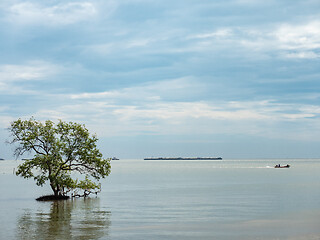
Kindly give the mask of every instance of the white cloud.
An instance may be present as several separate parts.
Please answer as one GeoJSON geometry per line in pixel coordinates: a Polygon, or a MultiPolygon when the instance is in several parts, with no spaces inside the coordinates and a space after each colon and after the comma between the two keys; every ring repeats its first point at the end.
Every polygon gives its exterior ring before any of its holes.
{"type": "Polygon", "coordinates": [[[315,117],[320,114],[313,108],[302,107],[297,110],[295,105],[283,104],[278,104],[267,101],[259,101],[257,102],[232,102],[220,104],[216,104],[212,102],[177,102],[173,103],[167,102],[160,102],[153,104],[147,104],[143,106],[124,106],[113,111],[114,115],[119,115],[120,119],[163,119],[178,123],[183,123],[183,121],[189,118],[192,119],[198,119],[202,118],[216,120],[241,121],[287,121],[315,117]],[[287,113],[291,111],[293,113],[287,113]]]}
{"type": "Polygon", "coordinates": [[[272,51],[270,52],[279,51],[279,56],[283,56],[286,58],[302,58],[311,59],[320,57],[318,53],[320,48],[320,21],[313,21],[311,22],[307,22],[303,24],[281,24],[276,26],[272,29],[264,30],[246,30],[244,37],[240,38],[240,41],[242,45],[248,48],[260,51],[267,52],[272,51]]]}
{"type": "Polygon", "coordinates": [[[125,100],[132,99],[145,101],[146,100],[151,101],[158,100],[163,96],[173,95],[178,96],[179,94],[183,94],[187,95],[190,93],[197,94],[200,89],[204,86],[191,77],[184,77],[182,78],[161,81],[157,82],[148,82],[143,84],[143,85],[125,88],[119,90],[115,90],[102,92],[89,93],[71,94],[70,97],[72,99],[119,99],[125,100]]]}
{"type": "Polygon", "coordinates": [[[305,24],[297,25],[284,24],[277,29],[274,34],[281,45],[280,44],[280,48],[284,49],[293,50],[304,50],[302,51],[316,49],[320,48],[320,21],[313,21],[305,24]]]}
{"type": "MultiPolygon", "coordinates": [[[[215,134],[219,133],[228,134],[246,134],[277,138],[286,138],[312,136],[317,140],[320,130],[320,125],[317,120],[320,114],[320,106],[304,104],[282,104],[274,100],[254,101],[191,101],[169,101],[166,96],[169,92],[173,95],[181,90],[188,95],[190,91],[197,89],[196,82],[191,78],[177,79],[131,87],[110,91],[91,93],[85,93],[69,95],[46,95],[49,105],[45,105],[45,108],[39,107],[24,118],[33,116],[37,119],[42,120],[50,119],[55,120],[59,119],[84,123],[89,128],[90,132],[97,133],[99,137],[147,134],[215,134]],[[305,126],[299,130],[297,126],[305,126]]],[[[9,119],[2,119],[3,124],[8,125],[9,119]]],[[[7,108],[2,108],[3,112],[7,112],[7,108]]]]}
{"type": "Polygon", "coordinates": [[[51,75],[57,72],[58,71],[58,67],[52,64],[41,61],[32,61],[28,63],[21,65],[14,65],[10,64],[0,65],[0,82],[26,81],[31,80],[40,80],[44,78],[49,75],[51,75]]]}
{"type": "Polygon", "coordinates": [[[114,114],[119,116],[120,120],[127,120],[146,119],[155,121],[160,120],[164,120],[173,124],[182,124],[188,119],[227,120],[243,120],[248,119],[253,120],[270,119],[270,116],[264,115],[253,109],[241,109],[233,110],[226,108],[222,108],[222,106],[216,105],[212,103],[200,102],[176,102],[174,103],[162,102],[157,104],[147,105],[142,107],[132,106],[127,106],[114,110],[114,114]]]}
{"type": "Polygon", "coordinates": [[[308,59],[312,59],[319,58],[320,56],[320,54],[314,53],[316,52],[308,51],[298,51],[300,52],[287,53],[283,55],[287,58],[293,58],[308,59]]]}
{"type": "Polygon", "coordinates": [[[90,2],[75,2],[60,4],[48,7],[47,6],[43,6],[29,2],[25,2],[12,5],[9,10],[9,20],[15,23],[24,24],[50,25],[63,25],[72,24],[80,21],[89,20],[96,15],[97,11],[96,7],[90,2]]]}
{"type": "Polygon", "coordinates": [[[169,31],[161,35],[157,32],[149,29],[141,32],[136,36],[134,32],[127,33],[125,37],[116,42],[108,42],[101,44],[95,44],[85,47],[84,53],[91,53],[101,55],[117,54],[128,49],[140,48],[139,54],[153,53],[170,54],[194,52],[199,53],[203,52],[205,53],[219,51],[233,52],[233,54],[240,54],[244,56],[254,53],[260,54],[265,57],[269,52],[271,57],[275,56],[287,58],[298,58],[311,59],[319,57],[320,41],[320,21],[310,21],[298,24],[280,23],[257,28],[256,26],[236,27],[225,26],[216,28],[211,31],[196,32],[192,34],[186,35],[183,31],[176,35],[169,31]]]}
{"type": "MultiPolygon", "coordinates": [[[[320,106],[312,105],[281,104],[273,100],[255,101],[236,101],[228,102],[222,101],[218,102],[206,101],[167,101],[165,95],[169,90],[174,94],[181,87],[188,91],[196,88],[192,80],[185,78],[161,82],[106,92],[86,93],[64,96],[65,100],[55,108],[39,110],[34,116],[46,119],[61,119],[82,122],[102,136],[134,135],[143,133],[158,134],[193,134],[196,130],[198,134],[221,133],[234,133],[264,135],[276,137],[292,136],[294,131],[290,126],[315,124],[320,113],[320,106]],[[283,128],[283,124],[291,123],[289,127],[283,128]]],[[[320,132],[314,129],[314,135],[320,132]]]]}
{"type": "Polygon", "coordinates": [[[139,37],[131,36],[129,33],[125,38],[124,36],[121,40],[110,42],[112,41],[104,42],[106,43],[93,44],[88,46],[84,46],[83,51],[84,54],[93,54],[101,56],[108,55],[117,54],[116,52],[122,51],[126,51],[125,54],[128,54],[128,51],[134,51],[139,48],[140,54],[143,49],[144,52],[150,52],[154,53],[159,51],[159,52],[163,50],[156,47],[155,46],[161,42],[166,40],[159,37],[152,37],[148,36],[144,38],[144,37],[137,36],[139,37]]]}
{"type": "Polygon", "coordinates": [[[197,51],[219,50],[229,48],[238,50],[242,48],[255,52],[266,53],[270,52],[271,53],[277,52],[280,57],[291,58],[300,58],[311,59],[319,57],[320,41],[320,21],[305,22],[307,23],[293,24],[283,23],[276,25],[258,29],[255,27],[233,27],[235,28],[227,27],[218,29],[212,32],[198,34],[187,37],[187,39],[194,39],[196,42],[191,46],[197,51]]]}
{"type": "Polygon", "coordinates": [[[315,106],[302,105],[298,106],[291,104],[282,104],[272,100],[256,101],[246,102],[240,101],[222,102],[218,103],[207,101],[199,101],[187,102],[179,100],[169,101],[167,99],[180,94],[181,100],[191,94],[201,94],[205,87],[190,77],[183,78],[144,84],[144,85],[110,91],[91,93],[74,94],[69,96],[71,100],[81,102],[90,102],[90,109],[99,109],[99,114],[103,113],[103,109],[107,109],[118,119],[125,121],[135,121],[139,119],[154,120],[166,120],[179,123],[183,122],[186,118],[198,119],[202,118],[211,119],[236,121],[239,120],[255,120],[288,121],[314,117],[318,115],[319,108],[315,106]],[[128,105],[128,102],[133,103],[128,105]]]}
{"type": "Polygon", "coordinates": [[[233,34],[233,30],[230,28],[222,28],[210,33],[207,33],[199,34],[189,37],[190,38],[200,39],[211,38],[230,38],[233,34]]]}
{"type": "MultiPolygon", "coordinates": [[[[210,134],[217,133],[265,135],[280,138],[296,135],[295,138],[300,134],[289,127],[283,128],[282,125],[288,123],[301,125],[313,125],[316,121],[315,117],[319,115],[319,107],[313,106],[301,106],[278,104],[270,102],[240,102],[222,103],[218,104],[211,102],[168,102],[160,101],[153,103],[146,103],[127,105],[121,105],[104,103],[101,99],[99,101],[91,102],[84,101],[73,105],[72,103],[52,110],[42,110],[35,114],[36,117],[55,119],[71,120],[86,123],[86,125],[100,136],[109,136],[134,135],[143,133],[148,134],[210,134]]],[[[313,130],[315,136],[320,132],[314,128],[313,130]]],[[[300,133],[305,134],[305,131],[300,133]]]]}
{"type": "Polygon", "coordinates": [[[47,62],[39,61],[31,61],[27,63],[19,65],[8,64],[0,65],[0,93],[5,94],[12,94],[16,95],[23,94],[32,94],[32,95],[40,93],[39,89],[28,89],[21,86],[20,82],[37,81],[41,81],[46,80],[59,72],[61,67],[47,62]]]}

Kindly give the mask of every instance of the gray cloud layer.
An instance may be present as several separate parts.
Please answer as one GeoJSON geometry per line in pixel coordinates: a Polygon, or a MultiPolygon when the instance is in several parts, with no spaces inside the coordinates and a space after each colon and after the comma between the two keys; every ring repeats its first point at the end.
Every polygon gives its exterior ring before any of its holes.
{"type": "Polygon", "coordinates": [[[26,118],[33,116],[42,119],[52,118],[83,122],[102,137],[154,135],[189,135],[191,140],[193,134],[211,135],[218,134],[229,136],[233,134],[271,139],[300,139],[304,141],[320,141],[319,100],[320,5],[318,1],[255,1],[241,0],[219,1],[146,1],[140,0],[112,1],[3,1],[0,5],[1,54],[0,59],[0,123],[6,127],[10,121],[19,117],[26,118]]]}

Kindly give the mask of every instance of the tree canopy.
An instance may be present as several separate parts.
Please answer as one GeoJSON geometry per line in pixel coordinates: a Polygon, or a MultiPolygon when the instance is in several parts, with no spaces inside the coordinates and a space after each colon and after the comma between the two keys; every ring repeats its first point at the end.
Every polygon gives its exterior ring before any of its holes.
{"type": "Polygon", "coordinates": [[[9,129],[11,136],[9,143],[15,145],[14,155],[17,157],[21,156],[27,152],[33,154],[33,158],[25,160],[17,169],[16,174],[26,178],[33,178],[38,186],[42,186],[48,181],[55,196],[66,196],[69,192],[73,196],[86,196],[92,193],[97,193],[102,189],[99,180],[109,175],[111,171],[110,158],[105,160],[95,144],[98,140],[95,135],[91,135],[84,125],[72,122],[64,122],[59,120],[58,124],[48,120],[43,123],[32,118],[28,120],[23,120],[19,119],[11,123],[9,129]],[[80,173],[83,177],[79,180],[74,177],[74,172],[80,173]]]}

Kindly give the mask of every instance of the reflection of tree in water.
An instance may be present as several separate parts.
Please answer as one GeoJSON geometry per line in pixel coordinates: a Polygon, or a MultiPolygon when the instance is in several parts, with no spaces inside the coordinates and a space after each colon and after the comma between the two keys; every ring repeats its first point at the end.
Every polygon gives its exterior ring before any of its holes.
{"type": "Polygon", "coordinates": [[[100,201],[96,198],[92,199],[88,198],[86,199],[79,199],[64,201],[56,201],[49,203],[43,203],[42,209],[34,213],[27,211],[19,218],[17,230],[17,239],[93,239],[97,239],[108,235],[108,230],[110,223],[110,212],[101,210],[99,205],[100,201]],[[46,208],[51,204],[50,209],[46,208]]]}

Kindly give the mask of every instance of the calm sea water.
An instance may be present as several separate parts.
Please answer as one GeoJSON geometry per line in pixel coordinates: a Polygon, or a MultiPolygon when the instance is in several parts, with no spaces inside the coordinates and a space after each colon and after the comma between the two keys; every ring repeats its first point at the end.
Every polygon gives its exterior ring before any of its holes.
{"type": "Polygon", "coordinates": [[[0,161],[0,239],[109,239],[113,240],[167,239],[181,240],[192,239],[300,239],[320,239],[320,159],[296,159],[274,160],[233,160],[211,161],[156,161],[128,160],[112,161],[112,174],[102,182],[103,191],[97,197],[56,202],[36,202],[35,197],[51,193],[48,187],[37,187],[34,182],[13,175],[13,170],[21,161],[0,161]],[[273,169],[274,164],[289,164],[293,167],[287,169],[273,169]]]}

